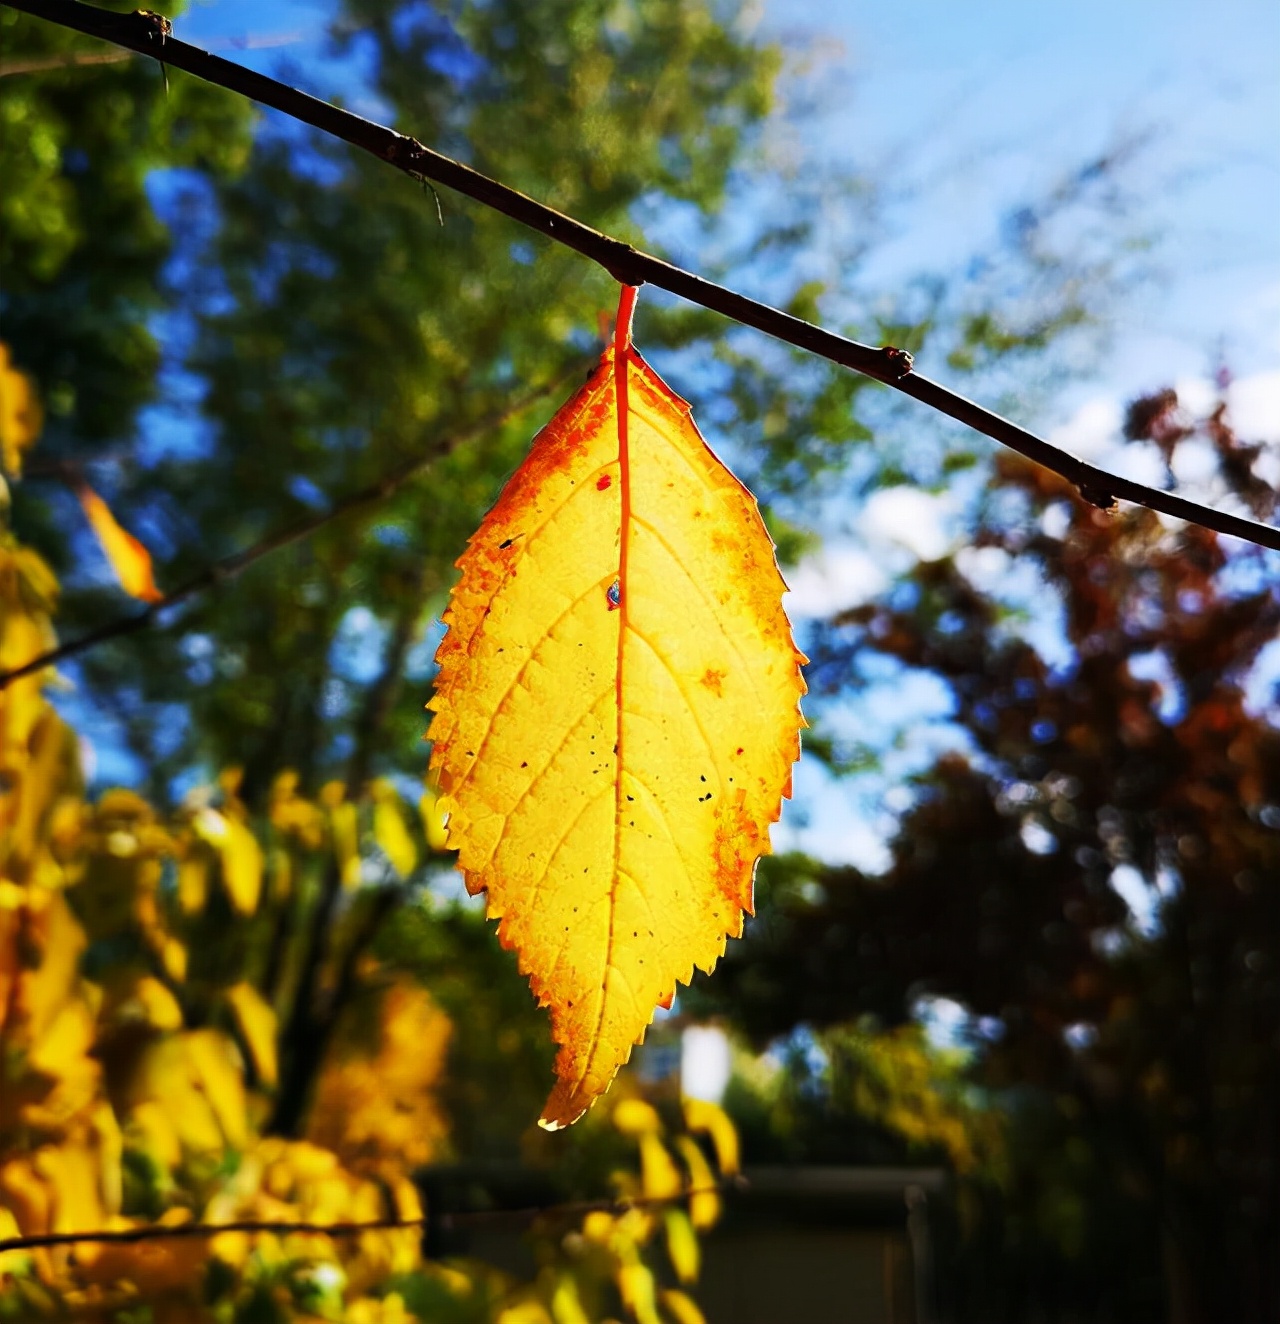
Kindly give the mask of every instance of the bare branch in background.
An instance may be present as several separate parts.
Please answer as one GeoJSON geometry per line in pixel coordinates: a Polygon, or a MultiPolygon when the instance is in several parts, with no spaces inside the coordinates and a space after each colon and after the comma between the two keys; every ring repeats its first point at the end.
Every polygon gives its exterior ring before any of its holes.
{"type": "Polygon", "coordinates": [[[327,510],[270,534],[251,546],[207,567],[193,578],[132,615],[120,617],[0,675],[0,691],[19,678],[79,655],[106,641],[141,631],[155,624],[161,612],[233,578],[266,555],[297,542],[343,516],[388,499],[404,485],[458,447],[475,440],[516,417],[565,382],[573,373],[565,372],[469,428],[428,445],[420,456],[393,470],[374,483],[343,498],[327,510]]]}

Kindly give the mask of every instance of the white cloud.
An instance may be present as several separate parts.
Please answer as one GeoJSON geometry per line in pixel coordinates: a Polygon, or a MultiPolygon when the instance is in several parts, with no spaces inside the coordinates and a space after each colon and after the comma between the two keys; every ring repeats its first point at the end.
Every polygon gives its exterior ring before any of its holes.
{"type": "Polygon", "coordinates": [[[879,489],[868,499],[862,515],[861,526],[868,540],[887,546],[904,547],[921,560],[935,560],[945,555],[955,543],[954,515],[956,502],[950,493],[932,494],[907,485],[879,489]]]}
{"type": "Polygon", "coordinates": [[[814,555],[804,558],[795,569],[788,572],[789,590],[785,600],[788,613],[792,620],[825,617],[861,604],[882,591],[888,585],[888,575],[884,567],[861,548],[847,543],[831,543],[814,555]]]}
{"type": "Polygon", "coordinates": [[[1109,397],[1095,397],[1081,405],[1067,422],[1052,430],[1047,437],[1050,443],[1083,459],[1094,459],[1110,449],[1120,436],[1123,422],[1123,408],[1117,400],[1109,397]]]}
{"type": "Polygon", "coordinates": [[[1231,384],[1227,391],[1229,418],[1242,440],[1257,442],[1280,442],[1280,369],[1250,375],[1231,384]]]}
{"type": "Polygon", "coordinates": [[[1175,381],[1174,388],[1181,406],[1193,416],[1199,418],[1207,416],[1215,406],[1218,398],[1218,389],[1211,380],[1201,377],[1181,378],[1175,381]]]}

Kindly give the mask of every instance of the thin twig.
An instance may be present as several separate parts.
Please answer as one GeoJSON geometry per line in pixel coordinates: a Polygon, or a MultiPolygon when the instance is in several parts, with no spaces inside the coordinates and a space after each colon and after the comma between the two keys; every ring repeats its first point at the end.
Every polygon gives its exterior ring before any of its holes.
{"type": "Polygon", "coordinates": [[[339,500],[331,508],[264,537],[258,542],[211,565],[191,579],[134,614],[118,618],[42,654],[9,671],[0,673],[0,692],[17,679],[77,656],[104,642],[144,630],[155,623],[159,614],[187,599],[230,580],[264,556],[303,539],[328,524],[360,508],[385,500],[432,464],[459,447],[510,421],[559,387],[578,370],[575,366],[471,427],[442,439],[438,445],[429,445],[423,454],[389,472],[376,482],[339,500]]]}
{"type": "MultiPolygon", "coordinates": [[[[915,373],[910,353],[890,347],[874,348],[850,340],[706,280],[589,227],[407,137],[196,47],[166,36],[163,62],[266,105],[377,156],[415,179],[431,179],[500,212],[595,261],[623,284],[652,284],[682,298],[886,384],[1018,452],[1065,478],[1088,500],[1106,509],[1120,498],[1257,545],[1280,551],[1280,529],[1221,511],[1099,469],[945,387],[915,373]]],[[[70,0],[0,0],[22,11],[145,54],[159,55],[153,19],[134,14],[119,14],[70,0]]]]}
{"type": "Polygon", "coordinates": [[[227,1233],[274,1234],[302,1233],[341,1237],[358,1236],[366,1231],[420,1229],[437,1219],[454,1225],[503,1221],[529,1222],[544,1216],[574,1217],[595,1212],[622,1214],[632,1209],[671,1206],[706,1191],[724,1191],[730,1183],[719,1183],[671,1196],[643,1197],[627,1200],[586,1200],[514,1209],[476,1210],[424,1215],[406,1219],[397,1217],[355,1222],[318,1223],[307,1221],[244,1221],[215,1224],[192,1223],[167,1225],[156,1224],[124,1229],[36,1234],[0,1239],[0,1253],[81,1244],[130,1244],[159,1240],[211,1238],[227,1233]]]}

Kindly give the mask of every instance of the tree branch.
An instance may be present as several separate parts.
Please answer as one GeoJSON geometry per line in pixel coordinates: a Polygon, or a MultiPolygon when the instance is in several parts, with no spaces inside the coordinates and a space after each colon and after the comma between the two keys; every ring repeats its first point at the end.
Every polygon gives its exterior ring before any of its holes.
{"type": "Polygon", "coordinates": [[[0,691],[19,678],[74,657],[106,641],[141,631],[154,624],[162,611],[232,579],[264,556],[304,539],[326,525],[358,509],[385,500],[439,459],[511,420],[556,389],[577,370],[575,366],[469,428],[428,445],[421,455],[394,469],[375,482],[339,500],[327,510],[263,537],[260,541],[209,566],[187,582],[132,615],[120,617],[40,655],[7,672],[0,673],[0,691]]]}
{"type": "Polygon", "coordinates": [[[455,190],[588,257],[624,284],[650,284],[892,387],[1035,461],[1071,482],[1086,500],[1107,509],[1119,498],[1273,550],[1280,550],[1280,529],[1215,509],[1098,469],[959,394],[914,372],[911,354],[898,349],[862,345],[704,279],[591,228],[401,134],[322,101],[278,81],[173,38],[169,21],[147,11],[119,14],[70,0],[0,0],[16,9],[146,55],[263,104],[366,151],[416,179],[428,179],[455,190]]]}
{"type": "MultiPolygon", "coordinates": [[[[266,1129],[269,1134],[293,1137],[300,1135],[310,1100],[345,1000],[352,990],[360,945],[374,936],[388,893],[373,902],[376,916],[372,930],[359,930],[338,971],[333,996],[320,999],[320,974],[329,955],[328,943],[341,890],[341,875],[336,856],[331,851],[322,875],[320,890],[307,929],[300,973],[290,1015],[281,1039],[286,1053],[274,1106],[266,1129]]],[[[354,742],[346,773],[346,789],[348,800],[357,804],[363,795],[378,735],[394,700],[417,620],[422,584],[405,596],[378,675],[370,687],[353,733],[354,742]]]]}
{"type": "Polygon", "coordinates": [[[675,1205],[703,1190],[721,1191],[746,1184],[740,1176],[732,1181],[686,1190],[677,1195],[619,1200],[585,1200],[515,1209],[468,1210],[440,1215],[427,1214],[409,1219],[394,1217],[356,1222],[319,1223],[308,1221],[244,1221],[215,1224],[194,1223],[79,1232],[46,1233],[0,1239],[0,1253],[81,1244],[130,1244],[161,1240],[212,1238],[225,1233],[276,1234],[300,1233],[342,1237],[357,1236],[367,1231],[423,1228],[440,1216],[452,1223],[465,1224],[501,1221],[527,1221],[546,1216],[578,1216],[594,1212],[621,1214],[631,1209],[675,1205]]]}

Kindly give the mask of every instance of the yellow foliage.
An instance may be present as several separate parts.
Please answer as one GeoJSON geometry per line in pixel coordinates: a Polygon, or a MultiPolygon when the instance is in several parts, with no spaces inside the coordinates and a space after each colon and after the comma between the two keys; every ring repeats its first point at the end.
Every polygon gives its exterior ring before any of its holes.
{"type": "Polygon", "coordinates": [[[557,1324],[541,1301],[530,1295],[522,1299],[501,1307],[496,1317],[495,1324],[557,1324]]]}
{"type": "Polygon", "coordinates": [[[442,851],[448,848],[447,829],[444,812],[441,806],[440,797],[437,791],[429,788],[420,796],[419,809],[425,837],[431,851],[442,851]]]}
{"type": "Polygon", "coordinates": [[[290,769],[280,772],[273,781],[268,800],[268,820],[279,833],[294,837],[303,848],[308,851],[318,849],[324,839],[324,817],[319,807],[298,793],[299,778],[296,772],[290,769]]]}
{"type": "Polygon", "coordinates": [[[689,1215],[681,1208],[669,1208],[664,1215],[668,1256],[680,1282],[687,1284],[697,1281],[700,1265],[700,1248],[696,1233],[689,1215]]]}
{"type": "Polygon", "coordinates": [[[406,980],[397,980],[381,993],[375,1034],[348,1035],[335,1047],[322,1073],[308,1124],[309,1137],[339,1154],[354,1170],[383,1173],[405,1172],[432,1159],[443,1144],[448,1126],[435,1093],[445,1066],[451,1030],[450,1022],[423,988],[406,980]]]}
{"type": "Polygon", "coordinates": [[[591,1324],[590,1318],[583,1306],[576,1278],[571,1273],[563,1272],[555,1276],[549,1302],[549,1309],[555,1324],[591,1324]]]}
{"type": "Polygon", "coordinates": [[[247,1138],[246,1097],[237,1053],[231,1041],[221,1031],[206,1029],[152,1038],[143,1046],[117,1091],[118,1106],[126,1120],[142,1105],[151,1104],[163,1110],[172,1123],[174,1133],[184,1153],[209,1154],[244,1146],[247,1138]]]}
{"type": "Polygon", "coordinates": [[[708,1134],[715,1149],[719,1169],[724,1175],[731,1176],[738,1174],[740,1165],[738,1135],[732,1121],[719,1105],[705,1100],[686,1098],[683,1103],[686,1124],[690,1131],[708,1134]]]}
{"type": "MultiPolygon", "coordinates": [[[[210,1258],[210,1243],[201,1237],[163,1239],[98,1247],[80,1275],[84,1282],[103,1286],[125,1282],[144,1298],[152,1301],[167,1294],[189,1295],[193,1284],[199,1282],[210,1258]]],[[[163,1226],[180,1226],[193,1220],[189,1210],[175,1208],[166,1211],[156,1222],[163,1226]]]]}
{"type": "Polygon", "coordinates": [[[391,783],[383,779],[376,779],[369,788],[373,801],[373,838],[397,873],[403,878],[411,874],[418,861],[418,850],[407,829],[399,795],[391,783]]]}
{"type": "Polygon", "coordinates": [[[264,864],[263,852],[255,836],[231,809],[225,814],[206,806],[193,815],[192,825],[197,835],[217,850],[222,864],[222,881],[233,908],[241,914],[248,915],[256,911],[261,892],[264,864]]]}
{"type": "Polygon", "coordinates": [[[199,841],[188,843],[185,854],[179,859],[177,867],[177,884],[179,905],[186,915],[197,914],[204,909],[208,896],[211,855],[199,841]]]}
{"type": "Polygon", "coordinates": [[[178,1030],[183,1026],[182,1012],[174,993],[155,977],[131,969],[108,983],[99,1013],[100,1022],[142,1024],[160,1031],[178,1030]]]}
{"type": "Polygon", "coordinates": [[[503,943],[515,949],[539,1002],[550,1007],[558,1081],[541,1119],[551,1129],[572,1123],[605,1091],[653,1016],[697,967],[710,970],[752,906],[752,878],[799,753],[801,662],[780,603],[784,586],[756,502],[707,447],[680,401],[629,345],[631,291],[624,291],[617,342],[587,383],[546,427],[469,544],[447,613],[429,734],[450,838],[471,893],[485,891],[503,943]]]}
{"type": "Polygon", "coordinates": [[[274,1086],[277,1079],[277,1059],[276,1048],[277,1018],[274,1010],[251,984],[241,981],[225,991],[224,995],[234,1014],[260,1080],[267,1086],[274,1086]]]}
{"type": "Polygon", "coordinates": [[[644,1100],[632,1097],[619,1100],[612,1112],[612,1123],[623,1135],[636,1136],[661,1133],[663,1127],[656,1109],[644,1100]]]}
{"type": "Polygon", "coordinates": [[[359,849],[359,830],[356,806],[345,798],[345,788],[341,782],[330,782],[321,788],[318,799],[327,811],[331,844],[344,888],[353,888],[359,884],[361,865],[359,849]]]}
{"type": "Polygon", "coordinates": [[[982,1160],[998,1160],[1001,1147],[1000,1121],[995,1111],[976,1107],[968,1101],[952,1055],[931,1046],[920,1026],[910,1025],[877,1034],[852,1034],[840,1044],[852,1053],[858,1065],[853,1088],[855,1105],[862,1114],[892,1129],[917,1146],[944,1148],[958,1173],[972,1172],[982,1160]]]}
{"type": "Polygon", "coordinates": [[[701,1149],[695,1140],[688,1136],[679,1136],[675,1142],[689,1172],[690,1214],[693,1225],[697,1230],[706,1230],[718,1221],[721,1205],[716,1179],[701,1149]]]}
{"type": "Polygon", "coordinates": [[[680,1172],[662,1140],[656,1134],[648,1133],[639,1137],[641,1165],[641,1189],[645,1200],[664,1200],[678,1197],[683,1191],[683,1182],[680,1172]]]}
{"type": "Polygon", "coordinates": [[[620,1265],[617,1272],[617,1285],[624,1304],[640,1324],[661,1324],[656,1302],[656,1285],[652,1271],[638,1258],[631,1262],[620,1265]]]}
{"type": "Polygon", "coordinates": [[[671,1317],[675,1324],[706,1324],[705,1317],[692,1299],[686,1293],[672,1289],[661,1292],[661,1300],[663,1308],[671,1317]]]}
{"type": "Polygon", "coordinates": [[[29,377],[13,367],[8,346],[0,341],[0,465],[11,477],[21,476],[23,455],[34,443],[42,427],[43,416],[37,395],[29,377]]]}

